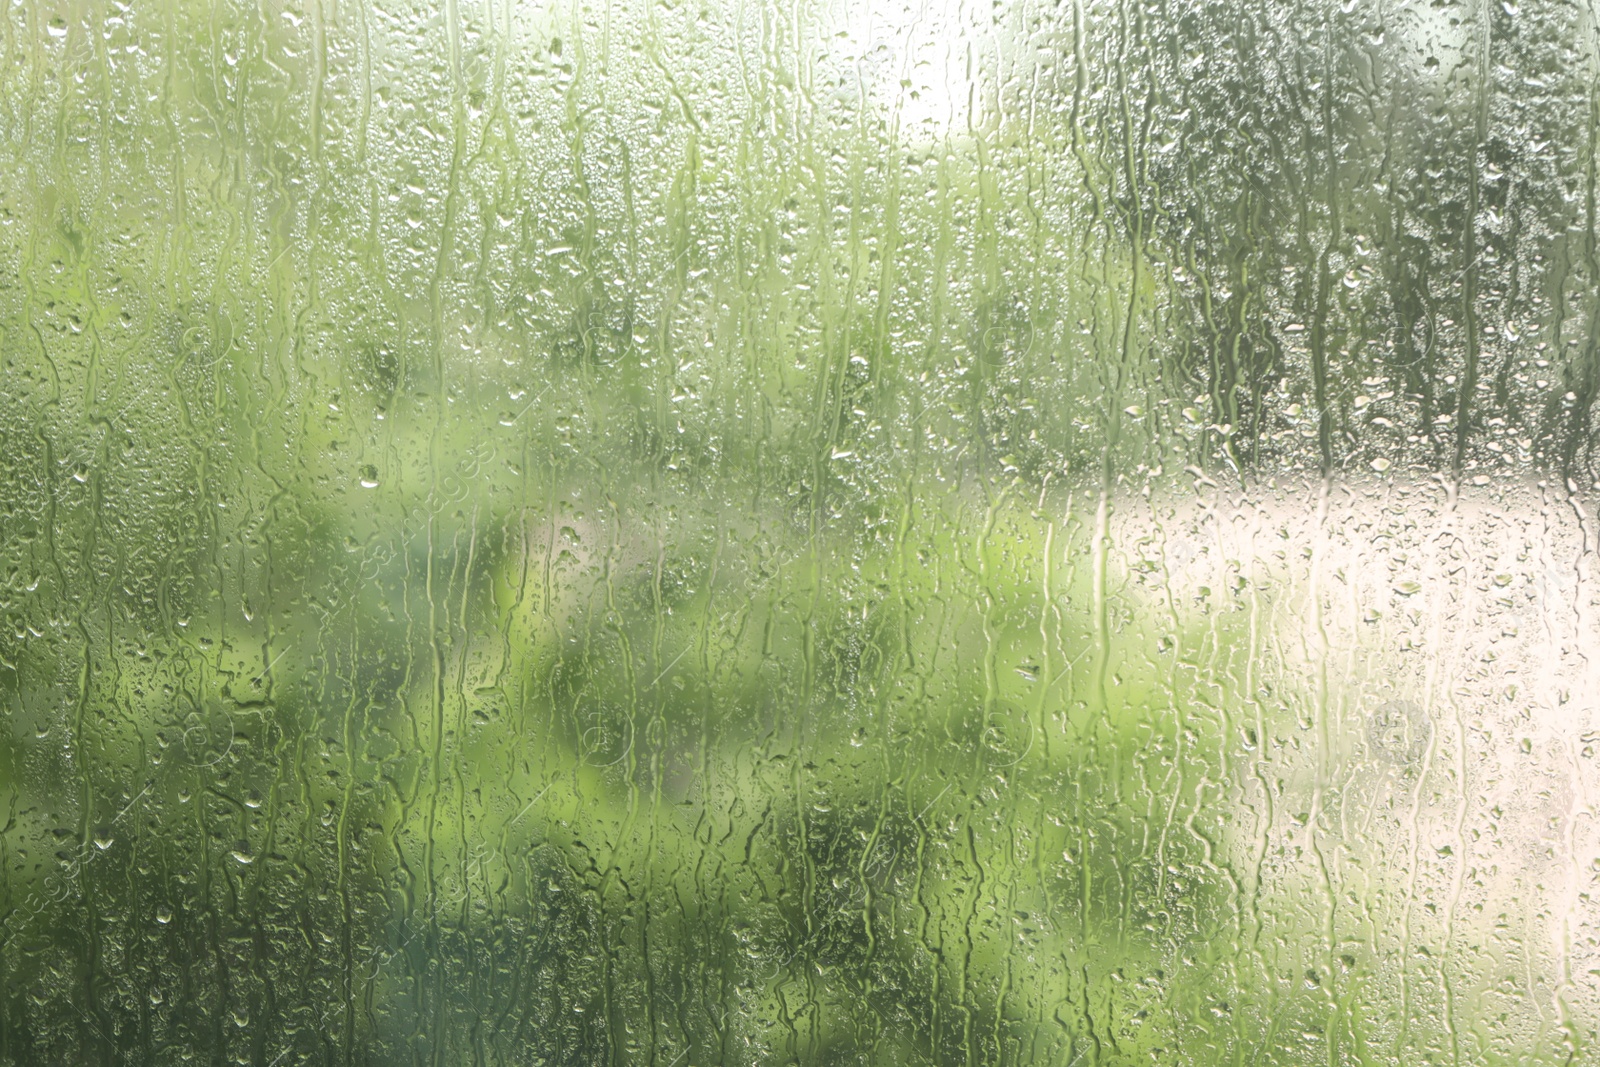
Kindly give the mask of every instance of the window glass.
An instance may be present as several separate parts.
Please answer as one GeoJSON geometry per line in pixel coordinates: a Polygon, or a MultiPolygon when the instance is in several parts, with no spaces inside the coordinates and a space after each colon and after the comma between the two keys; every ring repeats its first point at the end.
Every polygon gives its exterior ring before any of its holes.
{"type": "Polygon", "coordinates": [[[0,16],[0,1063],[483,1064],[1579,1064],[1600,1050],[1596,401],[1600,396],[1600,29],[1590,6],[1542,1],[706,0],[367,4],[342,0],[18,0],[0,16]]]}

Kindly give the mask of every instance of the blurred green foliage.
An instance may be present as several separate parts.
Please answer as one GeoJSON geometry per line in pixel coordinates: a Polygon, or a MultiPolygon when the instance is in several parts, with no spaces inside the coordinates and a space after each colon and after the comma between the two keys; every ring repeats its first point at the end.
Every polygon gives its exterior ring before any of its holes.
{"type": "Polygon", "coordinates": [[[1440,1060],[1573,1062],[1575,1029],[1515,1053],[1392,1022],[1398,1006],[1302,915],[1272,915],[1239,849],[1268,734],[1293,717],[1248,682],[1263,641],[1243,583],[1202,604],[1175,595],[1160,523],[1138,544],[1112,537],[1117,509],[1159,509],[1201,479],[1439,471],[1459,480],[1536,468],[1591,479],[1596,352],[1594,18],[1584,10],[1330,5],[1024,4],[983,12],[744,4],[380,7],[323,3],[39,3],[13,4],[0,24],[0,360],[0,609],[0,1062],[477,1063],[1378,1063],[1440,1060]]]}

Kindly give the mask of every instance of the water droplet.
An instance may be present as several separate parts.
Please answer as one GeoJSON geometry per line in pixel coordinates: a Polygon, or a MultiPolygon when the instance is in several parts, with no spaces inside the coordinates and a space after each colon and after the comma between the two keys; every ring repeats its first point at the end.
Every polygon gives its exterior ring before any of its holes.
{"type": "Polygon", "coordinates": [[[1411,764],[1422,758],[1432,729],[1428,714],[1420,705],[1408,700],[1391,700],[1380,705],[1369,714],[1367,725],[1368,743],[1376,754],[1394,763],[1411,764]]]}

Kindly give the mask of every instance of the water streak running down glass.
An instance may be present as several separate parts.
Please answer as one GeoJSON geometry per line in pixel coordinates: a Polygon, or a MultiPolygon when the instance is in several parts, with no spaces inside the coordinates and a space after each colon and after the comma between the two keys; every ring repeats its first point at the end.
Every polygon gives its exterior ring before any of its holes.
{"type": "Polygon", "coordinates": [[[1014,3],[698,0],[371,6],[343,0],[18,0],[0,16],[0,1064],[1109,1065],[1576,1064],[1600,1058],[1600,423],[1600,17],[1590,5],[1412,0],[1014,3]]]}

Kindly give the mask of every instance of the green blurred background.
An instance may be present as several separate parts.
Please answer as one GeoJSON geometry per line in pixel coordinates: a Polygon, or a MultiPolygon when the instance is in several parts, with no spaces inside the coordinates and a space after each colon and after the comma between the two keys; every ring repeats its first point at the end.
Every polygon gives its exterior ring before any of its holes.
{"type": "Polygon", "coordinates": [[[363,6],[338,0],[17,2],[0,16],[0,1064],[1252,1064],[1581,1063],[1596,1056],[1593,771],[1587,695],[1600,298],[1596,202],[1600,35],[1591,5],[1417,2],[581,2],[363,6]]]}

